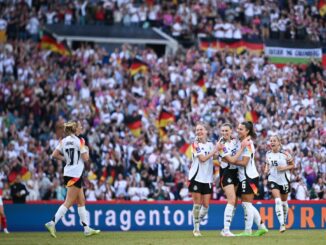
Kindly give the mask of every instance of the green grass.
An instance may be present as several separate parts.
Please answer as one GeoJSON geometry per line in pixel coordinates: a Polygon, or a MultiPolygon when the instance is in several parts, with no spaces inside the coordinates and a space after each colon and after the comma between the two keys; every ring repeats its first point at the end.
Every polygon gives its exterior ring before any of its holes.
{"type": "Polygon", "coordinates": [[[194,238],[191,231],[183,231],[139,232],[103,232],[99,235],[86,238],[84,237],[82,232],[57,232],[57,239],[53,238],[46,232],[29,232],[31,233],[14,232],[7,235],[3,233],[0,233],[0,245],[50,245],[54,244],[71,245],[112,245],[116,244],[121,245],[129,244],[154,245],[173,245],[182,244],[189,245],[193,244],[206,245],[221,245],[225,244],[230,245],[278,245],[319,245],[324,244],[326,232],[325,230],[289,230],[282,234],[277,231],[271,231],[262,237],[221,237],[217,231],[202,231],[203,237],[194,238]]]}

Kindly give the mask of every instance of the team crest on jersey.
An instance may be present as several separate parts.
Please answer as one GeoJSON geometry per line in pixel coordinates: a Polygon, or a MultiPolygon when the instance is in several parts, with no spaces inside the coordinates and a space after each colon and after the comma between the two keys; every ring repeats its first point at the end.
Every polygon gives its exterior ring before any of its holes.
{"type": "Polygon", "coordinates": [[[198,154],[200,151],[200,147],[197,147],[196,150],[198,154]]]}
{"type": "Polygon", "coordinates": [[[227,153],[227,148],[225,147],[223,147],[223,152],[226,153],[227,153]]]}
{"type": "Polygon", "coordinates": [[[195,184],[193,188],[195,192],[197,190],[198,190],[197,184],[196,186],[195,184]]]}
{"type": "Polygon", "coordinates": [[[227,181],[229,183],[233,182],[232,181],[231,178],[228,178],[227,181]]]}

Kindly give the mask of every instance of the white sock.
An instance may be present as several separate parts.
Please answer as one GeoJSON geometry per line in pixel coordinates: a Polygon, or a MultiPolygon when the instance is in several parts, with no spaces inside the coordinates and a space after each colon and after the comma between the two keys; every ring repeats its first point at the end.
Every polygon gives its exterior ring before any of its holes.
{"type": "Polygon", "coordinates": [[[280,224],[282,227],[284,224],[284,215],[283,211],[282,202],[280,198],[275,198],[275,211],[280,224]]]}
{"type": "Polygon", "coordinates": [[[287,201],[283,201],[282,203],[284,218],[284,224],[286,224],[288,215],[288,208],[289,210],[288,202],[287,201]]]}
{"type": "Polygon", "coordinates": [[[89,231],[88,221],[87,218],[87,214],[85,206],[81,206],[83,207],[78,207],[78,212],[80,219],[82,226],[83,224],[84,230],[85,231],[87,231],[85,232],[89,231]]]}
{"type": "Polygon", "coordinates": [[[63,204],[62,204],[57,211],[55,215],[52,220],[55,223],[53,224],[57,224],[58,221],[65,215],[68,210],[63,204]]]}
{"type": "Polygon", "coordinates": [[[252,206],[252,204],[248,202],[243,202],[242,205],[244,209],[245,223],[245,232],[251,233],[252,232],[252,228],[254,216],[252,206]]]}
{"type": "Polygon", "coordinates": [[[228,231],[230,230],[230,226],[232,219],[234,215],[233,212],[235,209],[233,205],[229,204],[227,204],[224,211],[224,231],[228,231]]]}
{"type": "Polygon", "coordinates": [[[236,206],[234,206],[234,208],[232,212],[232,216],[231,223],[232,221],[236,211],[236,206]]]}
{"type": "Polygon", "coordinates": [[[195,231],[199,231],[200,220],[199,217],[200,209],[201,205],[197,204],[195,204],[194,203],[192,212],[193,216],[193,220],[194,228],[195,231]]]}
{"type": "Polygon", "coordinates": [[[263,223],[261,221],[261,217],[259,212],[256,207],[252,205],[252,207],[254,218],[254,222],[257,226],[259,230],[260,229],[265,228],[263,223]]]}
{"type": "Polygon", "coordinates": [[[201,222],[206,215],[207,215],[209,208],[207,208],[203,206],[202,205],[200,210],[199,217],[201,222]]]}

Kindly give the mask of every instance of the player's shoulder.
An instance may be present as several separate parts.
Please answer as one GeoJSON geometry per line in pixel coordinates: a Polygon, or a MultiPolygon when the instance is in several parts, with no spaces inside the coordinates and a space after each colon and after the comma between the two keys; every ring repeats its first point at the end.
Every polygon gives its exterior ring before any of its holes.
{"type": "Polygon", "coordinates": [[[286,158],[287,156],[287,155],[286,151],[281,149],[279,152],[279,154],[284,155],[286,158]]]}
{"type": "Polygon", "coordinates": [[[266,153],[266,155],[271,155],[272,153],[271,149],[270,151],[269,149],[266,153]]]}

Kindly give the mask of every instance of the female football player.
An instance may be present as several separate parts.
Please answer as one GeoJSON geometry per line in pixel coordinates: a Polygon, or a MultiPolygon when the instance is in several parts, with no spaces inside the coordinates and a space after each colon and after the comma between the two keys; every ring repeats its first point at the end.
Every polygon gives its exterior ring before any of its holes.
{"type": "Polygon", "coordinates": [[[242,205],[244,209],[245,221],[245,232],[238,234],[238,236],[252,236],[252,227],[254,221],[257,225],[258,229],[254,236],[260,236],[264,234],[268,231],[263,223],[262,223],[260,215],[258,211],[252,204],[254,196],[258,194],[258,184],[259,176],[258,172],[256,168],[254,156],[255,150],[252,140],[256,138],[256,134],[252,122],[246,121],[239,124],[237,130],[239,139],[242,141],[249,137],[251,138],[250,143],[245,149],[242,153],[240,158],[234,164],[238,165],[238,175],[240,183],[238,193],[240,194],[242,201],[242,205]]]}
{"type": "Polygon", "coordinates": [[[271,151],[267,152],[266,157],[265,174],[268,174],[268,187],[271,189],[272,195],[275,200],[275,208],[276,214],[280,224],[280,232],[285,232],[286,228],[285,227],[288,211],[288,204],[287,202],[288,194],[290,191],[290,170],[293,169],[294,165],[293,159],[291,155],[281,149],[281,140],[279,136],[275,135],[270,137],[270,143],[271,151]]]}
{"type": "Polygon", "coordinates": [[[85,208],[85,198],[82,185],[82,175],[84,168],[84,163],[87,163],[89,159],[89,154],[88,149],[83,138],[78,137],[82,131],[82,126],[80,122],[71,121],[64,124],[64,130],[66,137],[63,138],[52,154],[51,157],[57,160],[64,161],[66,164],[64,168],[64,181],[67,188],[67,195],[64,203],[60,206],[52,220],[44,225],[46,226],[52,237],[56,237],[56,233],[55,226],[57,223],[65,214],[76,201],[78,205],[78,213],[82,224],[84,228],[84,232],[85,236],[89,236],[100,233],[100,230],[94,230],[88,226],[87,217],[87,212],[85,208]]]}
{"type": "Polygon", "coordinates": [[[193,235],[196,237],[202,236],[199,229],[201,218],[205,217],[208,212],[209,203],[212,191],[213,175],[213,156],[218,151],[217,147],[213,143],[208,141],[208,133],[206,125],[203,123],[197,123],[195,130],[196,139],[192,146],[192,164],[189,173],[189,191],[192,195],[193,203],[193,220],[194,226],[193,235]]]}
{"type": "MultiPolygon", "coordinates": [[[[208,212],[209,203],[212,191],[213,175],[213,158],[219,150],[223,150],[226,157],[227,155],[227,151],[224,145],[219,143],[215,145],[211,142],[208,141],[208,134],[207,127],[202,123],[198,123],[195,130],[196,140],[192,146],[193,153],[192,156],[192,164],[189,173],[189,182],[190,180],[189,190],[192,194],[193,204],[193,219],[194,227],[193,234],[195,237],[202,236],[199,229],[200,221],[205,217],[208,212]]],[[[240,155],[241,152],[234,157],[236,160],[240,155]]],[[[245,148],[241,146],[242,151],[245,148]]]]}
{"type": "Polygon", "coordinates": [[[242,152],[237,152],[239,142],[235,139],[232,139],[232,125],[228,123],[224,123],[221,128],[221,133],[222,137],[220,141],[225,147],[219,152],[220,159],[220,183],[223,190],[227,198],[227,204],[225,208],[224,215],[224,227],[220,234],[223,236],[234,236],[230,229],[231,222],[235,212],[237,202],[237,198],[236,193],[239,183],[237,166],[232,164],[237,160],[241,153],[242,152]]]}
{"type": "Polygon", "coordinates": [[[4,233],[9,234],[9,232],[7,228],[7,222],[4,210],[4,207],[2,197],[2,190],[0,187],[0,216],[1,228],[3,229],[4,233]]]}

